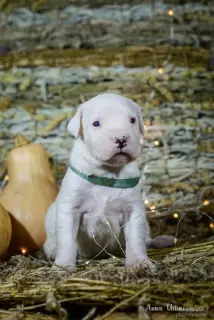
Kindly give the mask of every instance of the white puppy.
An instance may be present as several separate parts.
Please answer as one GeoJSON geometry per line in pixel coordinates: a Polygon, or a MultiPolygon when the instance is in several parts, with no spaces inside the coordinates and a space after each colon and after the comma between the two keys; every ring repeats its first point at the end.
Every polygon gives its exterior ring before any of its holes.
{"type": "MultiPolygon", "coordinates": [[[[105,93],[97,96],[79,106],[75,115],[68,124],[68,130],[76,138],[70,157],[70,162],[59,193],[56,199],[47,212],[45,224],[47,237],[44,247],[45,254],[58,265],[75,269],[77,255],[88,258],[100,257],[108,253],[119,256],[125,254],[126,266],[132,266],[143,262],[150,263],[147,256],[146,246],[152,246],[149,227],[143,206],[141,191],[138,183],[140,174],[135,159],[139,156],[141,149],[139,141],[144,128],[143,120],[139,106],[131,100],[116,94],[105,93]]],[[[173,245],[172,237],[165,240],[164,238],[157,243],[156,247],[173,245]]]]}

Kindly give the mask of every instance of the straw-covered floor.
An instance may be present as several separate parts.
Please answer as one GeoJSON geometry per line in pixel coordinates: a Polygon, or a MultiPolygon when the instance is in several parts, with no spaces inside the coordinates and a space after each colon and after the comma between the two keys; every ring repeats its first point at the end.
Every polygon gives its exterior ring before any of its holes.
{"type": "Polygon", "coordinates": [[[82,305],[98,307],[89,311],[94,311],[94,316],[87,319],[95,319],[96,312],[101,312],[100,316],[96,315],[98,319],[107,319],[115,310],[128,309],[133,308],[142,313],[142,306],[146,307],[148,304],[166,309],[170,304],[183,307],[208,306],[210,311],[214,306],[213,296],[214,292],[213,280],[214,276],[214,241],[168,249],[149,250],[149,258],[154,259],[155,269],[151,270],[141,267],[129,270],[125,268],[122,259],[109,259],[91,262],[87,264],[80,260],[76,274],[68,274],[64,269],[52,270],[52,264],[44,259],[41,252],[35,256],[24,256],[18,255],[14,256],[7,262],[0,264],[0,300],[1,306],[0,319],[6,316],[17,316],[17,312],[27,317],[29,312],[43,312],[43,317],[45,313],[54,314],[59,318],[66,319],[68,310],[73,310],[73,314],[82,305]],[[104,312],[100,306],[108,307],[104,312]]]}

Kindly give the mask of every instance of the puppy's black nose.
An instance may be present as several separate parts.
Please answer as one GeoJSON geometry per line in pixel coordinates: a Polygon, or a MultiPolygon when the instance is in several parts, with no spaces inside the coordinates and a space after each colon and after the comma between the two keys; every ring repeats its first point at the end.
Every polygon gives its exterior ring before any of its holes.
{"type": "Polygon", "coordinates": [[[124,137],[120,139],[115,137],[115,143],[118,144],[118,148],[122,149],[123,148],[128,144],[126,144],[127,140],[127,137],[123,136],[124,137]]]}

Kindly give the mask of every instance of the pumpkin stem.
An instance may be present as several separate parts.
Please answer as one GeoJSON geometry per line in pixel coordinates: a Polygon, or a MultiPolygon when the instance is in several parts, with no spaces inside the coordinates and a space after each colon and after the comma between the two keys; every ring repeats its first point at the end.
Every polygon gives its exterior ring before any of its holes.
{"type": "Polygon", "coordinates": [[[21,147],[30,143],[30,141],[26,139],[23,135],[20,134],[16,136],[14,140],[14,144],[16,148],[19,147],[21,147]]]}

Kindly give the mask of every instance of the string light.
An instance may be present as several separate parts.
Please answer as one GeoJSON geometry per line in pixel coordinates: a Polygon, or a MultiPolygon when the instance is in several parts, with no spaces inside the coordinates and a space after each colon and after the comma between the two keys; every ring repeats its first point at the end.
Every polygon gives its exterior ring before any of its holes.
{"type": "Polygon", "coordinates": [[[145,200],[144,203],[147,204],[149,203],[149,200],[145,200]]]}
{"type": "Polygon", "coordinates": [[[142,146],[144,142],[143,138],[140,138],[140,143],[142,146]]]}
{"type": "Polygon", "coordinates": [[[154,143],[155,146],[157,146],[161,143],[157,140],[155,140],[154,143]]]}
{"type": "Polygon", "coordinates": [[[163,72],[163,68],[159,68],[158,71],[159,74],[162,74],[163,72]]]}
{"type": "Polygon", "coordinates": [[[212,230],[214,227],[214,223],[210,223],[210,225],[209,225],[212,230]]]}
{"type": "Polygon", "coordinates": [[[107,226],[111,227],[108,221],[109,220],[105,220],[105,222],[107,226]]]}
{"type": "Polygon", "coordinates": [[[209,200],[204,200],[203,205],[206,205],[204,206],[209,205],[210,201],[209,203],[209,200]]]}
{"type": "MultiPolygon", "coordinates": [[[[107,247],[110,242],[110,241],[104,246],[106,247],[102,247],[102,245],[101,245],[97,242],[94,234],[95,230],[95,222],[94,220],[93,225],[92,237],[94,241],[98,246],[102,248],[102,250],[97,254],[95,256],[93,259],[94,259],[102,253],[103,251],[111,257],[111,258],[119,260],[118,258],[110,253],[106,250],[107,247]]],[[[124,255],[125,253],[120,243],[118,238],[116,236],[112,230],[111,226],[108,221],[108,220],[105,219],[105,224],[109,227],[112,232],[112,234],[118,243],[122,252],[123,252],[124,255]]]]}
{"type": "Polygon", "coordinates": [[[23,255],[26,255],[28,252],[27,248],[23,247],[21,247],[20,250],[23,255]]]}
{"type": "Polygon", "coordinates": [[[177,219],[179,218],[179,214],[178,213],[174,213],[173,216],[176,220],[177,219]]]}
{"type": "Polygon", "coordinates": [[[174,15],[174,11],[170,9],[168,12],[169,15],[172,16],[174,15]]]}
{"type": "Polygon", "coordinates": [[[4,180],[8,181],[9,180],[9,176],[7,174],[4,179],[4,180]]]}
{"type": "MultiPolygon", "coordinates": [[[[120,248],[124,255],[125,255],[125,253],[121,245],[119,240],[113,231],[110,224],[109,224],[108,220],[105,220],[105,222],[110,229],[112,233],[112,234],[117,242],[120,248]]],[[[117,259],[115,256],[111,255],[111,256],[113,259],[117,259]]]]}
{"type": "Polygon", "coordinates": [[[156,209],[156,206],[152,205],[150,208],[151,211],[152,209],[152,211],[156,209]]]}

